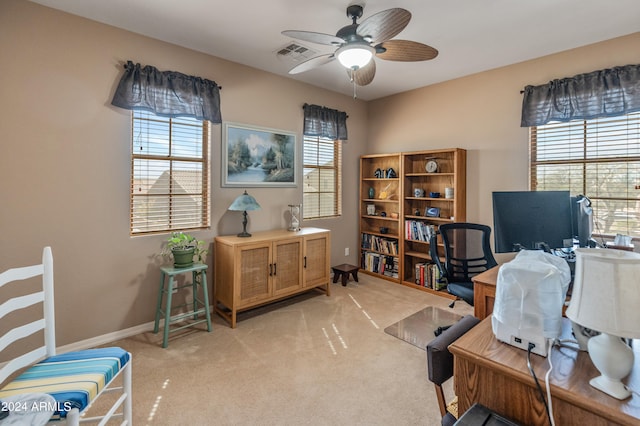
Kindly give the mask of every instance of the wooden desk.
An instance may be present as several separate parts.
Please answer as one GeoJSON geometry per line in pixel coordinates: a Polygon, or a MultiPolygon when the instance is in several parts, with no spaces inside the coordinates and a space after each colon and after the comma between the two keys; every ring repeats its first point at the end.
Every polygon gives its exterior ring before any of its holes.
{"type": "MultiPolygon", "coordinates": [[[[493,335],[490,316],[452,344],[449,349],[454,354],[454,386],[458,398],[459,412],[464,412],[477,402],[519,423],[530,425],[548,424],[546,413],[533,379],[528,371],[525,351],[498,341],[493,335]]],[[[554,367],[549,379],[552,397],[554,417],[557,425],[640,425],[640,396],[634,394],[623,402],[611,397],[590,386],[587,381],[599,374],[593,365],[587,353],[565,348],[554,348],[551,357],[554,367]]],[[[637,392],[640,388],[640,350],[635,346],[635,363],[631,374],[623,381],[637,392]]],[[[532,354],[530,360],[544,390],[544,377],[548,369],[547,358],[532,354]]],[[[563,321],[563,338],[570,336],[570,322],[566,317],[563,321]]]]}
{"type": "Polygon", "coordinates": [[[495,299],[497,278],[500,265],[497,266],[477,275],[472,278],[474,285],[474,316],[480,319],[483,319],[492,314],[495,299]]]}
{"type": "MultiPolygon", "coordinates": [[[[498,273],[501,265],[497,266],[477,275],[471,278],[474,284],[474,316],[480,319],[483,319],[491,315],[493,311],[496,295],[496,286],[498,277],[498,273]]],[[[566,304],[563,308],[563,317],[567,307],[566,304]]],[[[568,295],[566,301],[570,299],[568,295]]]]}

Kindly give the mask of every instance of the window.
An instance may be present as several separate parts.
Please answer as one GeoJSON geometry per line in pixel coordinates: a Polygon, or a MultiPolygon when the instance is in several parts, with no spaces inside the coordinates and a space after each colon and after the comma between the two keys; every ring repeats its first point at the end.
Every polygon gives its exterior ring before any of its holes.
{"type": "Polygon", "coordinates": [[[594,210],[594,234],[613,235],[620,233],[640,239],[640,113],[636,112],[626,115],[548,124],[530,128],[530,177],[532,190],[569,190],[572,195],[584,194],[591,199],[594,210]]]}
{"type": "Polygon", "coordinates": [[[203,229],[209,227],[209,170],[208,147],[209,133],[208,122],[189,118],[168,118],[157,116],[149,112],[133,111],[130,211],[130,234],[135,235],[193,229],[203,229]]]}
{"type": "Polygon", "coordinates": [[[303,135],[303,167],[304,171],[303,206],[303,219],[314,219],[341,216],[341,142],[324,138],[303,135]]]}

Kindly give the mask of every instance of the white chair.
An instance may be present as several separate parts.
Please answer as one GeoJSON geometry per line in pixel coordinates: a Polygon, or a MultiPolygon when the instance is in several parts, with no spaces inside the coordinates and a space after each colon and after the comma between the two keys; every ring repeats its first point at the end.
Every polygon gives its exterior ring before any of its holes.
{"type": "MultiPolygon", "coordinates": [[[[111,418],[122,417],[122,425],[132,425],[132,391],[131,354],[123,349],[115,347],[83,350],[56,355],[53,274],[53,259],[50,247],[44,247],[42,264],[10,269],[0,274],[0,288],[11,282],[42,276],[43,288],[36,292],[11,298],[0,305],[0,321],[12,312],[42,303],[43,315],[36,320],[13,328],[0,337],[0,353],[9,347],[15,350],[23,346],[23,343],[11,345],[17,341],[42,331],[44,335],[44,344],[7,362],[0,370],[0,384],[4,384],[0,392],[0,400],[22,394],[27,398],[33,394],[50,394],[56,401],[52,421],[66,419],[67,425],[77,425],[82,422],[98,422],[104,426],[111,418]],[[107,392],[120,392],[115,401],[103,416],[87,417],[84,414],[98,397],[107,392]],[[7,384],[3,383],[17,371],[26,367],[30,367],[7,384]],[[122,373],[122,386],[112,386],[113,381],[122,373]]],[[[29,312],[38,310],[33,308],[29,312]]]]}

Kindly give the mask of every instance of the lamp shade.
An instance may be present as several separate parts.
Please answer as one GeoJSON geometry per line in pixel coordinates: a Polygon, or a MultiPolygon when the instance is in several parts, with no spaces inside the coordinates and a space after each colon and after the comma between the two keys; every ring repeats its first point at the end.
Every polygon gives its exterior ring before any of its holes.
{"type": "Polygon", "coordinates": [[[361,43],[351,43],[339,48],[336,52],[336,56],[339,62],[346,68],[355,70],[367,65],[372,58],[375,50],[368,44],[363,42],[361,43]]]}
{"type": "Polygon", "coordinates": [[[587,328],[616,336],[628,338],[640,338],[640,254],[633,252],[611,249],[597,249],[581,248],[576,250],[576,264],[574,284],[570,303],[565,315],[576,323],[587,328]]]}
{"type": "Polygon", "coordinates": [[[244,193],[237,197],[233,202],[228,208],[228,210],[233,211],[247,211],[258,210],[262,208],[260,206],[257,202],[254,197],[248,194],[245,189],[244,193]]]}

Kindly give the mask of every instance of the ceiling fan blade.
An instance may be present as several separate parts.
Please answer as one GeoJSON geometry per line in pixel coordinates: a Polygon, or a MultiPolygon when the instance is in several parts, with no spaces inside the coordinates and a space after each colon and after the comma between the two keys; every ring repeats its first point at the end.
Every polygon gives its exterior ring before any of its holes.
{"type": "Polygon", "coordinates": [[[402,31],[407,25],[411,18],[411,13],[405,9],[399,8],[393,8],[376,13],[360,23],[356,31],[358,35],[362,36],[371,43],[376,44],[391,39],[402,31]]]}
{"type": "Polygon", "coordinates": [[[375,55],[384,60],[408,62],[415,61],[423,61],[435,58],[438,54],[438,50],[430,46],[417,42],[405,40],[388,40],[375,47],[377,48],[381,47],[387,50],[384,51],[375,55]]]}
{"type": "Polygon", "coordinates": [[[325,64],[334,60],[335,58],[334,53],[317,56],[309,59],[297,65],[288,72],[290,74],[296,74],[308,71],[312,69],[325,64]]]}
{"type": "Polygon", "coordinates": [[[314,43],[327,45],[338,46],[342,45],[345,41],[342,39],[333,35],[315,32],[292,30],[288,30],[286,31],[282,31],[282,34],[286,36],[314,43]]]}
{"type": "Polygon", "coordinates": [[[376,67],[375,61],[371,60],[367,65],[354,71],[350,70],[346,70],[348,74],[358,86],[365,86],[371,83],[375,77],[376,67]]]}

